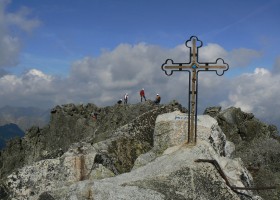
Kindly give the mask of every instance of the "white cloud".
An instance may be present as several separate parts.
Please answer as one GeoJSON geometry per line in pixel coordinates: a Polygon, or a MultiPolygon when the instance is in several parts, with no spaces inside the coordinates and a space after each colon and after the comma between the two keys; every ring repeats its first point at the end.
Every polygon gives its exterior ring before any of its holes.
{"type": "Polygon", "coordinates": [[[11,36],[6,34],[3,34],[0,26],[0,67],[15,66],[18,62],[18,57],[20,50],[21,45],[19,39],[16,37],[11,36]]]}
{"type": "Polygon", "coordinates": [[[31,105],[35,103],[33,101],[37,102],[36,101],[36,97],[37,98],[49,93],[50,95],[53,90],[53,80],[55,79],[50,76],[46,75],[41,72],[37,70],[33,69],[34,70],[31,70],[19,77],[18,76],[9,74],[5,75],[0,78],[0,87],[1,103],[4,103],[9,104],[9,101],[13,102],[17,102],[17,104],[21,105],[21,101],[24,100],[29,101],[30,106],[31,105]]]}
{"type": "MultiPolygon", "coordinates": [[[[139,92],[140,88],[145,88],[146,95],[148,99],[154,99],[157,93],[161,94],[163,103],[176,99],[185,106],[187,106],[188,88],[188,72],[182,72],[174,73],[168,78],[161,69],[161,66],[167,58],[174,59],[175,62],[187,62],[188,55],[188,51],[181,45],[171,49],[164,49],[158,46],[150,45],[144,43],[140,43],[135,45],[121,44],[111,51],[105,51],[98,57],[86,57],[73,63],[71,67],[70,74],[65,78],[54,77],[35,69],[30,70],[20,76],[3,73],[0,77],[0,93],[1,97],[0,106],[9,105],[19,105],[26,106],[31,105],[44,106],[53,106],[57,104],[74,103],[86,103],[91,102],[101,106],[112,105],[126,93],[129,93],[129,103],[136,103],[140,101],[139,92]]],[[[280,96],[278,86],[280,83],[280,74],[274,73],[266,69],[259,67],[253,72],[229,79],[224,76],[220,77],[213,73],[199,73],[199,108],[200,112],[209,106],[221,105],[225,107],[232,106],[241,107],[242,110],[254,113],[257,117],[275,119],[279,120],[279,115],[277,111],[280,105],[277,100],[280,96]]],[[[224,55],[226,57],[230,57],[239,50],[228,52],[219,46],[210,44],[210,46],[206,46],[202,55],[211,60],[216,56],[224,55]]],[[[253,57],[248,57],[246,62],[250,62],[253,57]]]]}
{"type": "Polygon", "coordinates": [[[229,64],[231,68],[240,67],[247,67],[250,62],[255,59],[261,56],[263,54],[260,52],[256,51],[252,49],[241,48],[239,49],[233,49],[232,51],[228,52],[222,47],[220,45],[216,44],[209,43],[207,46],[204,46],[199,49],[200,58],[200,62],[215,62],[217,58],[223,58],[225,62],[229,64]]]}
{"type": "Polygon", "coordinates": [[[47,75],[40,71],[36,69],[32,69],[28,71],[23,77],[30,80],[30,79],[35,80],[39,80],[37,79],[41,80],[50,81],[53,79],[51,76],[47,75]]]}
{"type": "MultiPolygon", "coordinates": [[[[48,94],[48,104],[62,104],[68,102],[93,102],[99,105],[104,105],[113,104],[128,91],[130,98],[130,102],[135,103],[139,101],[139,90],[144,87],[146,91],[146,94],[149,99],[154,99],[156,93],[160,93],[162,97],[163,102],[167,102],[173,99],[177,99],[186,105],[188,85],[188,73],[175,73],[170,77],[166,76],[160,68],[167,58],[171,58],[176,62],[187,62],[188,54],[188,48],[182,45],[180,45],[172,49],[164,49],[158,46],[150,45],[144,43],[140,43],[135,45],[125,44],[121,44],[111,51],[104,51],[98,58],[86,57],[73,63],[69,76],[63,79],[47,75],[35,69],[31,70],[19,77],[12,75],[6,75],[1,78],[2,88],[10,84],[12,88],[7,91],[3,88],[2,94],[8,98],[13,98],[13,94],[19,95],[28,95],[24,97],[25,99],[29,95],[40,96],[41,93],[48,94]],[[3,92],[13,91],[8,94],[3,92]],[[19,92],[13,93],[18,90],[19,92]]],[[[199,87],[201,96],[206,98],[202,98],[203,105],[208,104],[217,104],[219,100],[224,100],[230,84],[224,84],[223,81],[226,81],[224,77],[219,77],[214,73],[201,73],[199,77],[199,87]]],[[[210,44],[201,52],[203,57],[211,60],[215,60],[214,56],[231,55],[218,45],[210,44]]],[[[30,99],[37,98],[29,96],[30,99]]]]}
{"type": "MultiPolygon", "coordinates": [[[[171,77],[167,77],[161,69],[161,66],[168,57],[176,62],[188,62],[189,51],[184,45],[180,45],[172,49],[163,49],[158,46],[148,45],[144,43],[140,43],[136,45],[121,44],[112,51],[104,51],[100,57],[96,58],[87,57],[74,63],[70,75],[71,82],[80,83],[79,87],[90,88],[92,99],[98,104],[111,104],[120,98],[126,92],[130,93],[131,102],[139,102],[138,91],[144,86],[148,98],[154,99],[156,93],[161,93],[163,101],[167,102],[173,99],[177,99],[186,105],[188,85],[188,73],[174,73],[171,77]]],[[[222,77],[217,76],[215,73],[201,73],[199,79],[200,94],[207,94],[207,98],[200,100],[205,104],[217,104],[227,98],[230,85],[229,81],[222,77]]],[[[209,44],[201,49],[200,53],[202,61],[205,60],[215,61],[219,57],[226,57],[225,62],[228,57],[235,57],[231,54],[237,55],[239,50],[228,52],[218,45],[214,44],[209,44]]],[[[243,61],[249,62],[254,58],[249,56],[247,59],[243,57],[243,61]]],[[[242,49],[239,54],[245,53],[242,49]]]]}
{"type": "Polygon", "coordinates": [[[241,48],[239,49],[235,49],[228,53],[227,59],[229,60],[229,64],[233,67],[247,67],[250,63],[253,60],[260,57],[262,54],[262,53],[251,49],[241,48]]]}
{"type": "Polygon", "coordinates": [[[22,7],[15,13],[10,13],[6,14],[6,20],[9,25],[14,25],[23,30],[27,32],[30,32],[35,28],[39,26],[41,22],[37,19],[30,18],[31,12],[32,11],[28,8],[26,7],[22,7]]]}
{"type": "Polygon", "coordinates": [[[89,87],[93,90],[92,95],[96,94],[100,96],[93,97],[101,104],[115,102],[115,100],[121,98],[126,91],[135,93],[143,87],[149,88],[154,86],[155,82],[160,80],[162,76],[157,76],[160,72],[161,74],[160,67],[162,63],[159,63],[160,60],[164,61],[164,50],[162,50],[158,47],[142,43],[135,45],[121,44],[112,51],[104,51],[100,57],[94,58],[87,57],[73,64],[70,76],[70,79],[77,82],[81,82],[84,86],[89,87]]]}
{"type": "Polygon", "coordinates": [[[247,73],[235,78],[231,82],[231,88],[228,96],[228,100],[225,101],[221,104],[225,107],[231,106],[240,107],[243,111],[250,112],[254,113],[257,117],[268,122],[272,123],[276,123],[279,125],[280,118],[279,115],[279,110],[280,104],[278,100],[280,97],[280,92],[279,88],[280,82],[280,74],[272,74],[269,70],[262,68],[256,68],[253,73],[247,73]]]}
{"type": "Polygon", "coordinates": [[[225,49],[224,49],[220,46],[218,44],[214,44],[210,43],[206,46],[204,46],[199,49],[199,57],[201,62],[215,62],[217,58],[223,58],[227,57],[228,54],[225,49]]]}
{"type": "Polygon", "coordinates": [[[15,35],[11,34],[10,30],[11,26],[24,31],[25,32],[31,32],[35,27],[39,26],[40,22],[38,19],[34,19],[30,18],[30,13],[31,13],[29,9],[24,7],[19,10],[18,12],[14,13],[8,13],[6,12],[6,8],[11,1],[7,0],[0,0],[0,67],[6,67],[15,66],[18,62],[18,58],[21,48],[21,42],[19,38],[15,35]]]}

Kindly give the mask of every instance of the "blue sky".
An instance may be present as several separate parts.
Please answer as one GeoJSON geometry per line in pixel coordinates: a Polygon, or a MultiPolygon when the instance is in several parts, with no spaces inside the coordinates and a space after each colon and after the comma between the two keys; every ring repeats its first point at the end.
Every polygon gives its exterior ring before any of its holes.
{"type": "Polygon", "coordinates": [[[280,106],[276,99],[280,97],[277,86],[280,78],[280,28],[279,24],[280,16],[280,1],[276,0],[263,1],[259,0],[203,0],[199,1],[179,0],[166,1],[154,0],[83,0],[77,1],[55,0],[30,0],[26,1],[18,0],[0,0],[0,79],[1,94],[0,106],[10,105],[51,107],[57,104],[72,103],[84,103],[93,102],[100,106],[113,104],[127,92],[130,96],[130,102],[135,103],[139,101],[138,93],[140,88],[145,87],[148,98],[153,99],[155,93],[161,93],[165,103],[175,98],[185,105],[185,91],[187,87],[186,75],[178,72],[171,77],[166,77],[160,66],[168,57],[181,62],[188,60],[188,53],[184,44],[192,35],[196,35],[204,44],[201,54],[201,58],[213,61],[220,57],[230,64],[230,69],[223,78],[210,75],[200,76],[200,102],[201,110],[208,106],[220,105],[225,108],[231,106],[241,107],[244,111],[252,112],[258,117],[277,124],[280,119],[276,111],[280,106]]]}
{"type": "Polygon", "coordinates": [[[183,43],[192,35],[198,36],[202,41],[221,44],[226,50],[243,47],[262,51],[268,59],[257,61],[272,64],[279,50],[276,43],[280,42],[278,21],[280,17],[279,11],[280,1],[266,1],[254,0],[244,1],[220,0],[188,1],[184,0],[166,1],[154,0],[150,1],[122,0],[114,1],[84,0],[80,1],[52,0],[44,1],[30,0],[28,1],[12,1],[7,7],[7,12],[17,12],[23,5],[31,9],[30,16],[39,19],[42,24],[31,34],[23,35],[23,51],[20,56],[21,60],[20,67],[28,67],[34,63],[44,71],[56,74],[64,74],[71,63],[75,60],[88,55],[97,56],[101,53],[102,49],[112,50],[120,43],[136,44],[140,42],[158,45],[166,48],[170,48],[183,43]],[[47,69],[42,65],[41,60],[59,66],[47,69]]]}

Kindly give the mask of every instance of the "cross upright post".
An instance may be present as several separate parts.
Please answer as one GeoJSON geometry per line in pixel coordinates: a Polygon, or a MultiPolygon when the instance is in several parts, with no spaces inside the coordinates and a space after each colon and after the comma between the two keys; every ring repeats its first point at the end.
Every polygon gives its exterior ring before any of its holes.
{"type": "Polygon", "coordinates": [[[169,76],[173,75],[173,71],[187,71],[189,75],[189,92],[188,99],[189,97],[188,108],[188,138],[187,143],[192,145],[196,145],[197,131],[197,106],[198,84],[198,73],[201,71],[215,71],[217,75],[222,76],[227,69],[228,71],[229,65],[221,58],[216,59],[216,62],[199,62],[198,57],[198,49],[204,45],[196,36],[191,36],[190,39],[185,42],[185,46],[189,48],[190,55],[190,61],[186,63],[175,63],[172,59],[168,59],[163,63],[161,67],[165,74],[169,76]],[[198,46],[197,43],[201,43],[198,46]],[[191,46],[188,44],[191,43],[191,46]]]}

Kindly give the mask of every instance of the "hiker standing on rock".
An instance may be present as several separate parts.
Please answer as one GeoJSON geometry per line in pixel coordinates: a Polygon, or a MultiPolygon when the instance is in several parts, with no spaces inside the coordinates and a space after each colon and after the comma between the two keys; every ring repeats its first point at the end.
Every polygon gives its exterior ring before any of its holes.
{"type": "Polygon", "coordinates": [[[141,91],[140,89],[140,93],[141,101],[142,103],[142,98],[144,98],[146,102],[145,91],[144,93],[144,89],[143,87],[141,91]]]}
{"type": "Polygon", "coordinates": [[[157,93],[156,98],[154,102],[155,104],[159,104],[161,100],[161,96],[160,98],[159,93],[158,95],[157,93]]]}
{"type": "Polygon", "coordinates": [[[124,96],[124,104],[127,104],[128,100],[128,94],[127,92],[124,96]]]}

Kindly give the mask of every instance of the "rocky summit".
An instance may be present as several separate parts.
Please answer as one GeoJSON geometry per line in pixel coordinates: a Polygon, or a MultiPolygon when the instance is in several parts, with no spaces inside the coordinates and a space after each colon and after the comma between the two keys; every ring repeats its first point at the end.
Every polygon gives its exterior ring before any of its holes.
{"type": "Polygon", "coordinates": [[[79,200],[88,199],[100,200],[149,199],[169,200],[198,199],[204,200],[219,199],[247,200],[252,199],[279,199],[280,195],[279,183],[280,173],[280,146],[278,133],[275,126],[265,124],[256,119],[252,114],[243,112],[237,108],[231,108],[224,110],[218,107],[206,108],[204,115],[198,116],[197,143],[192,145],[186,143],[187,135],[187,110],[175,101],[165,105],[155,105],[150,101],[132,105],[117,105],[100,108],[93,104],[81,105],[69,104],[55,107],[51,112],[51,121],[45,128],[31,127],[23,138],[18,138],[10,141],[0,155],[0,171],[1,175],[0,192],[0,199],[19,199],[42,200],[75,199],[79,200]],[[244,188],[253,188],[273,185],[276,189],[258,190],[244,190],[244,188]]]}

